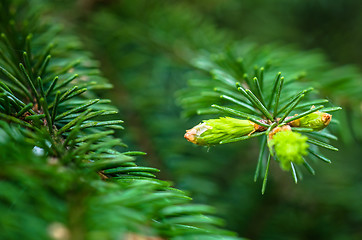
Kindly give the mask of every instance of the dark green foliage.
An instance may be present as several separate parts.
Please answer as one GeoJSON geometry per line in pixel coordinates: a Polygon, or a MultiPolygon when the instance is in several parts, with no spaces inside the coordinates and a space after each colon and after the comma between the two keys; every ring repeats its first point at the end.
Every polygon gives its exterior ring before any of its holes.
{"type": "Polygon", "coordinates": [[[48,17],[46,23],[38,20],[44,18],[43,11],[32,7],[37,2],[16,1],[3,1],[1,7],[2,42],[0,46],[2,54],[0,61],[1,67],[1,120],[1,158],[3,166],[1,170],[1,206],[3,214],[1,218],[1,239],[47,239],[51,238],[76,239],[114,239],[133,232],[147,236],[159,236],[174,239],[188,239],[204,237],[210,239],[236,239],[233,233],[216,228],[223,222],[209,215],[214,209],[203,205],[194,205],[189,203],[190,199],[184,192],[171,187],[169,183],[155,179],[155,168],[137,166],[134,162],[136,156],[144,153],[134,151],[122,153],[122,148],[126,146],[121,140],[112,136],[115,130],[124,128],[119,124],[124,122],[112,116],[117,112],[108,99],[94,99],[96,91],[109,88],[107,81],[99,75],[96,62],[90,58],[76,38],[59,31],[60,27],[52,17],[48,17]]]}

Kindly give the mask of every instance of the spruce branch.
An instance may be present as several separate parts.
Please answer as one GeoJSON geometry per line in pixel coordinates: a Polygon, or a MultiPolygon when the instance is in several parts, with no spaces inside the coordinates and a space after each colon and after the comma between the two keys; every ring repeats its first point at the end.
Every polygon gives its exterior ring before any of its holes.
{"type": "Polygon", "coordinates": [[[144,153],[136,151],[121,152],[126,146],[120,139],[113,136],[114,131],[106,128],[120,129],[123,121],[108,116],[117,113],[107,99],[96,98],[96,90],[104,90],[110,87],[107,81],[99,75],[99,71],[94,62],[84,50],[76,37],[60,31],[56,19],[49,18],[45,21],[39,21],[43,14],[32,1],[13,1],[7,0],[1,2],[0,30],[4,32],[2,36],[0,66],[0,138],[0,149],[2,164],[0,175],[16,193],[27,192],[21,202],[16,202],[18,196],[7,195],[6,187],[0,186],[1,197],[9,199],[0,205],[2,209],[12,207],[12,213],[0,220],[7,231],[0,231],[0,238],[5,239],[33,238],[42,239],[53,238],[60,230],[71,239],[88,239],[98,235],[104,238],[121,238],[135,232],[141,235],[158,236],[166,238],[182,237],[187,238],[212,238],[239,239],[231,232],[219,229],[223,222],[211,216],[213,209],[207,206],[190,204],[191,198],[183,192],[170,186],[168,182],[158,180],[156,176],[158,169],[139,166],[135,163],[135,159],[144,153]],[[58,44],[48,44],[56,39],[58,44]],[[7,227],[9,220],[14,226],[7,227]],[[37,214],[31,211],[37,208],[37,214]]]}
{"type": "MultiPolygon", "coordinates": [[[[217,84],[212,89],[218,93],[222,93],[219,98],[229,100],[226,107],[214,104],[210,106],[224,113],[238,117],[239,118],[229,118],[209,119],[191,129],[186,131],[185,138],[194,144],[209,146],[246,140],[255,137],[263,136],[262,145],[259,155],[254,180],[260,176],[260,169],[266,169],[262,186],[262,191],[264,195],[270,162],[269,156],[265,168],[264,153],[267,148],[271,157],[278,162],[283,170],[291,171],[295,184],[302,177],[298,165],[304,165],[309,172],[314,173],[310,165],[305,160],[309,158],[307,150],[310,144],[336,151],[337,149],[325,142],[326,138],[319,140],[314,139],[312,135],[302,135],[299,130],[308,129],[308,132],[334,139],[336,138],[329,133],[317,132],[329,126],[333,115],[326,113],[342,109],[339,107],[327,108],[327,112],[323,112],[324,106],[322,105],[316,107],[312,104],[329,102],[324,99],[310,101],[303,104],[301,100],[308,97],[314,88],[310,88],[297,92],[298,86],[296,82],[288,81],[288,86],[284,87],[285,78],[280,71],[273,77],[266,68],[262,66],[262,71],[254,71],[253,81],[239,82],[235,79],[243,79],[248,70],[244,67],[244,72],[227,67],[234,65],[237,60],[230,58],[226,60],[218,58],[216,69],[210,69],[210,75],[213,75],[217,84]],[[264,89],[258,79],[262,73],[263,85],[272,86],[271,90],[264,89]],[[264,96],[269,96],[269,101],[264,100],[264,96]],[[305,111],[300,110],[312,106],[309,110],[305,111]],[[249,109],[253,109],[252,114],[249,113],[249,109]],[[215,79],[215,73],[219,76],[215,79]],[[239,98],[235,93],[239,92],[239,98]],[[228,90],[219,91],[224,88],[228,90]]],[[[209,94],[209,99],[213,99],[213,95],[209,94]]],[[[201,86],[202,91],[209,91],[201,86]]],[[[198,97],[194,96],[196,102],[198,97]]],[[[212,60],[209,65],[213,65],[212,60]]]]}

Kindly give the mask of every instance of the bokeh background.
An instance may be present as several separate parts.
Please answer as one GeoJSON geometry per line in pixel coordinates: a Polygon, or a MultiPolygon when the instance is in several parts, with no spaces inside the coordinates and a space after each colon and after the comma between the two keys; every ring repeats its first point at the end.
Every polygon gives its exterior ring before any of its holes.
{"type": "Polygon", "coordinates": [[[102,93],[119,108],[121,117],[125,122],[126,130],[121,136],[131,149],[138,149],[148,153],[141,164],[161,169],[159,178],[172,181],[177,187],[190,192],[196,202],[205,203],[216,207],[218,215],[225,219],[226,228],[238,232],[240,236],[252,239],[362,239],[362,161],[361,134],[362,88],[361,84],[362,52],[362,2],[354,0],[279,0],[275,1],[259,0],[182,0],[177,1],[163,0],[95,0],[61,1],[52,2],[51,14],[59,14],[65,26],[79,35],[87,48],[100,63],[103,73],[114,86],[113,90],[102,93]],[[277,164],[272,164],[266,194],[260,195],[261,181],[254,183],[253,179],[259,148],[257,140],[214,147],[210,149],[194,146],[183,138],[184,132],[202,119],[198,116],[187,116],[182,108],[182,95],[188,80],[206,75],[192,67],[189,60],[203,52],[218,52],[237,42],[272,48],[290,50],[304,54],[316,54],[314,60],[300,63],[300,67],[311,65],[326,64],[331,68],[347,65],[343,73],[352,73],[356,88],[353,92],[349,91],[341,92],[337,85],[319,85],[320,94],[344,108],[344,113],[337,117],[341,124],[333,129],[340,139],[332,143],[340,149],[338,153],[325,152],[326,156],[333,160],[333,164],[315,163],[316,176],[305,175],[303,181],[294,184],[291,175],[280,170],[277,164]]]}

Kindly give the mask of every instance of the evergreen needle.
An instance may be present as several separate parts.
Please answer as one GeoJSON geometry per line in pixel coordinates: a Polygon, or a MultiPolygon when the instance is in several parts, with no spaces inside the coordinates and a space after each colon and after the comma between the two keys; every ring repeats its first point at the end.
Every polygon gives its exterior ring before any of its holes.
{"type": "Polygon", "coordinates": [[[327,163],[331,163],[331,160],[330,160],[325,157],[318,154],[310,150],[308,150],[310,153],[319,159],[327,163]]]}
{"type": "Polygon", "coordinates": [[[252,100],[251,100],[255,107],[259,109],[265,116],[266,117],[270,120],[273,120],[273,117],[272,116],[264,106],[260,100],[259,102],[259,99],[248,89],[245,90],[248,95],[249,95],[252,100]]]}
{"type": "Polygon", "coordinates": [[[291,163],[290,161],[291,166],[292,174],[294,181],[297,185],[298,182],[298,178],[295,166],[292,161],[291,163]]]}
{"type": "Polygon", "coordinates": [[[262,163],[264,156],[265,149],[267,136],[264,136],[262,139],[260,148],[258,160],[257,165],[254,176],[254,182],[256,182],[259,176],[262,163]]]}
{"type": "Polygon", "coordinates": [[[262,195],[264,195],[266,187],[268,175],[270,162],[271,157],[271,153],[270,155],[269,153],[266,166],[263,182],[262,187],[262,195]]]}
{"type": "Polygon", "coordinates": [[[338,151],[338,149],[334,147],[333,146],[328,144],[314,139],[308,138],[307,142],[308,142],[315,145],[331,150],[336,151],[338,151]]]}
{"type": "Polygon", "coordinates": [[[280,79],[280,81],[278,77],[279,82],[278,80],[277,82],[278,84],[276,92],[276,95],[274,101],[275,102],[274,105],[273,117],[276,118],[277,116],[277,111],[280,99],[281,92],[284,82],[284,77],[281,77],[280,79]]]}
{"type": "Polygon", "coordinates": [[[304,163],[303,164],[308,171],[313,175],[315,175],[315,171],[305,159],[304,158],[304,163]]]}

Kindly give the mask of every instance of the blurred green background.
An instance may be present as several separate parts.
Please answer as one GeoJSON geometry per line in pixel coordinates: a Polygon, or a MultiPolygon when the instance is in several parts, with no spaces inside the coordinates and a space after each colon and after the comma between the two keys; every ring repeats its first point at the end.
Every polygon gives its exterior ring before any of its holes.
{"type": "MultiPolygon", "coordinates": [[[[52,12],[63,16],[64,25],[80,35],[87,49],[99,60],[103,74],[114,84],[114,89],[104,93],[120,110],[121,118],[125,120],[126,132],[121,136],[132,149],[139,149],[148,153],[141,164],[162,169],[159,178],[172,181],[177,187],[190,192],[196,202],[209,204],[216,207],[218,214],[226,220],[226,228],[238,232],[240,236],[252,239],[362,239],[362,198],[361,101],[362,89],[360,72],[362,65],[361,49],[362,37],[362,2],[354,0],[279,0],[275,1],[259,0],[201,0],[197,1],[127,0],[119,1],[81,0],[76,2],[70,1],[54,1],[52,12]],[[259,149],[257,140],[214,147],[210,149],[194,146],[183,138],[185,131],[200,122],[200,117],[184,117],[178,100],[182,98],[180,90],[185,88],[189,79],[206,76],[201,72],[193,68],[190,62],[197,54],[205,52],[218,52],[239,41],[257,45],[274,44],[279,48],[290,48],[303,54],[316,53],[322,56],[320,61],[328,63],[331,67],[352,64],[357,88],[351,93],[337,94],[337,88],[320,86],[321,94],[343,107],[345,111],[339,127],[335,129],[340,140],[332,143],[341,150],[336,153],[324,153],[334,162],[329,165],[321,162],[315,165],[317,176],[306,175],[296,186],[289,174],[280,170],[277,164],[272,164],[267,190],[263,197],[260,192],[261,182],[254,183],[253,178],[259,149]]],[[[316,63],[305,61],[300,66],[316,63]]]]}

